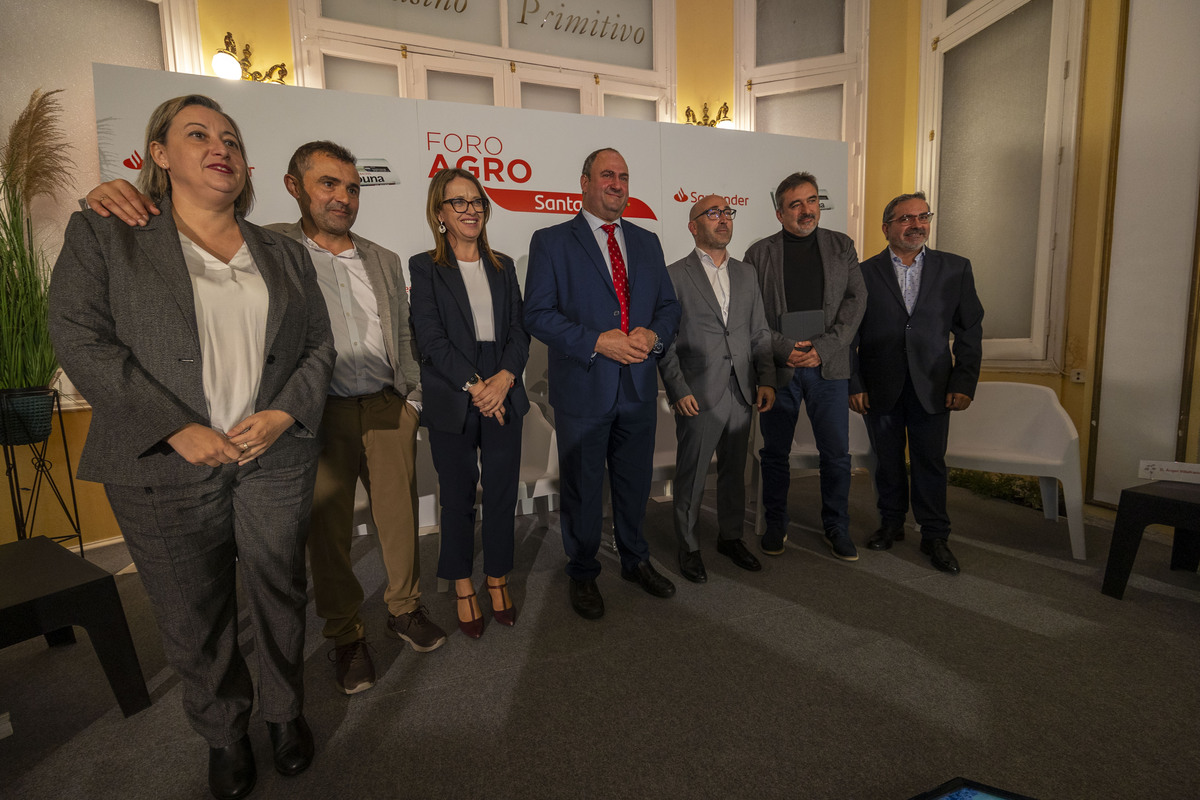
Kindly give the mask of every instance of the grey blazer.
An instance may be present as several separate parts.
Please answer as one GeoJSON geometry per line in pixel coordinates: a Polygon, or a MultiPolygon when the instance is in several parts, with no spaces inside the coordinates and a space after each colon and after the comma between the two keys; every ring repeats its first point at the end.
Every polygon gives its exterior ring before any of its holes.
{"type": "Polygon", "coordinates": [[[677,336],[660,361],[659,368],[669,400],[673,403],[688,395],[694,395],[702,411],[714,408],[728,387],[731,369],[747,404],[755,406],[757,385],[775,386],[775,372],[771,332],[767,324],[755,271],[750,266],[730,257],[725,268],[729,270],[730,293],[728,324],[722,320],[720,306],[698,254],[694,251],[667,268],[683,312],[677,336]]]}
{"type": "MultiPolygon", "coordinates": [[[[377,304],[385,348],[395,375],[394,387],[399,394],[407,396],[417,388],[420,378],[419,356],[410,321],[407,291],[400,257],[393,252],[352,232],[351,237],[361,258],[377,304]]],[[[299,221],[294,223],[277,223],[264,226],[268,230],[275,231],[303,244],[304,235],[299,221]]]]}
{"type": "MultiPolygon", "coordinates": [[[[818,227],[815,232],[823,265],[825,334],[813,337],[813,345],[821,359],[821,376],[829,380],[847,379],[851,377],[850,349],[866,308],[867,295],[853,241],[844,234],[818,227]]],[[[783,271],[783,234],[782,230],[751,245],[743,260],[755,267],[762,292],[765,313],[773,335],[777,388],[789,384],[794,370],[785,366],[795,344],[780,333],[780,317],[787,311],[783,271]]]]}
{"type": "MultiPolygon", "coordinates": [[[[61,366],[92,406],[93,416],[77,474],[82,479],[120,485],[147,486],[197,482],[210,476],[215,468],[187,463],[164,439],[190,422],[209,425],[192,288],[167,197],[158,204],[162,212],[143,227],[130,227],[115,217],[103,218],[91,211],[73,213],[66,231],[64,245],[52,274],[49,312],[51,333],[61,366]]],[[[255,410],[276,409],[288,412],[296,421],[257,462],[265,468],[288,466],[316,458],[320,446],[316,437],[334,358],[330,323],[310,258],[301,245],[238,218],[242,234],[269,291],[263,372],[255,410]]]]}

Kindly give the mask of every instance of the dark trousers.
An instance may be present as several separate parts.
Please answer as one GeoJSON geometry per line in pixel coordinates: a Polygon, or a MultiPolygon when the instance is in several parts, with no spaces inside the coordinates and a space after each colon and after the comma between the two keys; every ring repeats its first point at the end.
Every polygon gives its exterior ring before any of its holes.
{"type": "Polygon", "coordinates": [[[227,464],[199,483],[149,487],[105,485],[107,496],[155,611],[167,659],[182,679],[184,708],[194,729],[213,747],[226,747],[245,734],[253,700],[250,672],[238,646],[237,570],[239,566],[254,639],[253,655],[258,669],[260,710],[267,722],[286,722],[301,714],[303,699],[303,652],[306,596],[305,545],[312,499],[315,462],[285,468],[262,469],[254,461],[244,466],[227,464]]]}
{"type": "Polygon", "coordinates": [[[903,526],[909,506],[909,482],[905,462],[906,444],[911,464],[911,495],[914,518],[921,527],[922,537],[928,539],[949,537],[950,523],[946,508],[947,468],[945,462],[950,412],[930,414],[925,410],[912,387],[911,379],[906,378],[904,389],[894,407],[886,413],[867,412],[865,422],[877,460],[874,477],[881,523],[886,527],[897,528],[903,526]]]}
{"type": "MultiPolygon", "coordinates": [[[[462,433],[429,430],[431,454],[438,475],[441,507],[441,546],[438,569],[439,578],[454,580],[471,577],[474,557],[475,502],[482,467],[483,512],[482,535],[485,575],[497,578],[507,575],[514,566],[514,516],[521,456],[522,419],[506,401],[504,424],[483,416],[474,405],[470,406],[462,433]]],[[[490,375],[496,371],[497,357],[494,343],[480,343],[476,364],[480,375],[490,375]]]]}
{"type": "Polygon", "coordinates": [[[802,401],[809,419],[819,455],[822,524],[827,533],[835,531],[848,532],[849,524],[848,504],[851,479],[851,461],[848,449],[849,429],[848,380],[827,380],[821,377],[819,367],[795,369],[791,382],[777,390],[775,403],[771,410],[760,415],[760,427],[764,443],[760,453],[765,524],[769,529],[786,529],[789,523],[787,503],[791,474],[789,456],[802,401]]]}
{"type": "Polygon", "coordinates": [[[643,534],[644,514],[650,491],[657,413],[657,399],[642,401],[634,399],[623,383],[613,408],[606,414],[596,417],[574,417],[567,408],[555,408],[561,483],[561,524],[564,548],[568,558],[567,575],[578,580],[596,579],[601,569],[597,554],[600,542],[604,469],[608,467],[615,539],[623,568],[630,569],[649,559],[649,549],[643,534]]]}

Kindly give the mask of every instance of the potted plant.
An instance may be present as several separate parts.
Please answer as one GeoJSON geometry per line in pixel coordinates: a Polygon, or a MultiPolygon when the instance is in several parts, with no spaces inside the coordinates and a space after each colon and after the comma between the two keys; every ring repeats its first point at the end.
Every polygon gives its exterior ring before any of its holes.
{"type": "Polygon", "coordinates": [[[52,196],[69,187],[73,164],[66,152],[69,147],[60,126],[60,107],[55,96],[61,89],[44,93],[37,89],[11,127],[7,138],[0,146],[0,443],[7,445],[27,444],[48,438],[55,392],[50,386],[58,367],[48,329],[48,298],[50,265],[43,250],[35,243],[30,215],[31,200],[43,194],[52,196]]]}

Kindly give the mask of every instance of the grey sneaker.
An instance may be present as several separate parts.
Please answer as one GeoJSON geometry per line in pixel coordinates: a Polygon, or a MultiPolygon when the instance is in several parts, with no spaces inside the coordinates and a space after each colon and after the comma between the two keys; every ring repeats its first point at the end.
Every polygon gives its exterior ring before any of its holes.
{"type": "Polygon", "coordinates": [[[846,531],[835,531],[827,532],[824,537],[833,555],[837,558],[846,561],[856,561],[859,557],[856,548],[847,532],[846,531]]]}
{"type": "Polygon", "coordinates": [[[787,540],[787,536],[782,528],[772,528],[768,527],[760,541],[760,548],[763,553],[770,555],[780,555],[784,553],[784,544],[787,540]]]}
{"type": "Polygon", "coordinates": [[[387,627],[390,634],[409,643],[416,652],[427,652],[437,649],[447,640],[445,632],[428,618],[427,609],[423,604],[411,612],[394,616],[389,615],[387,627]]]}
{"type": "Polygon", "coordinates": [[[337,646],[330,653],[330,657],[335,663],[335,678],[338,689],[348,696],[371,688],[376,680],[375,668],[365,639],[360,639],[345,645],[337,646]]]}

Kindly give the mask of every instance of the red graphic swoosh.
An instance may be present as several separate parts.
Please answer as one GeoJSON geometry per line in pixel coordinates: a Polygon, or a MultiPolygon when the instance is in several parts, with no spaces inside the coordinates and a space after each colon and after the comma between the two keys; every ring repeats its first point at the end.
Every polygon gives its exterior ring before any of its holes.
{"type": "MultiPolygon", "coordinates": [[[[508,211],[532,213],[553,213],[571,215],[577,214],[581,207],[581,196],[577,193],[555,192],[531,190],[503,189],[488,187],[486,191],[491,200],[500,207],[508,211]]],[[[643,201],[631,197],[622,215],[629,218],[658,219],[651,208],[643,201]]]]}

